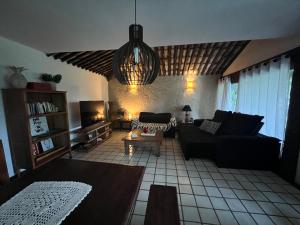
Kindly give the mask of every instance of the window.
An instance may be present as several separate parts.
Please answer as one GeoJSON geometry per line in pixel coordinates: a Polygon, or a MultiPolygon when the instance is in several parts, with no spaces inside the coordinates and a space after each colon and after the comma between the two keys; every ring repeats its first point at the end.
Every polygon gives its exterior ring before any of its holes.
{"type": "Polygon", "coordinates": [[[238,83],[232,83],[231,85],[230,96],[231,104],[230,102],[231,107],[231,111],[235,111],[237,102],[238,90],[238,83]]]}
{"type": "Polygon", "coordinates": [[[260,115],[264,117],[264,125],[260,132],[263,134],[279,138],[280,140],[284,140],[285,131],[290,97],[291,83],[293,71],[290,68],[290,59],[283,56],[278,60],[269,62],[268,64],[263,64],[257,67],[244,71],[240,73],[236,107],[236,111],[243,113],[260,115]]]}
{"type": "Polygon", "coordinates": [[[251,68],[240,72],[238,83],[231,83],[230,77],[226,77],[219,80],[217,95],[217,109],[229,111],[234,111],[248,114],[264,116],[264,125],[259,133],[279,138],[280,140],[284,140],[285,131],[287,120],[288,110],[290,99],[290,95],[293,71],[290,67],[290,59],[284,56],[283,55],[280,59],[271,61],[267,64],[261,64],[260,66],[251,68]]]}

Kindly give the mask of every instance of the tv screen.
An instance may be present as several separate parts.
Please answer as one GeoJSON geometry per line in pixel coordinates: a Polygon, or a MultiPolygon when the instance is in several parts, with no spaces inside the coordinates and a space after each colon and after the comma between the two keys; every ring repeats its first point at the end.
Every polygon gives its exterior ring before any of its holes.
{"type": "Polygon", "coordinates": [[[104,101],[80,101],[80,105],[81,123],[82,127],[86,127],[94,124],[98,122],[100,122],[104,120],[104,101]]]}

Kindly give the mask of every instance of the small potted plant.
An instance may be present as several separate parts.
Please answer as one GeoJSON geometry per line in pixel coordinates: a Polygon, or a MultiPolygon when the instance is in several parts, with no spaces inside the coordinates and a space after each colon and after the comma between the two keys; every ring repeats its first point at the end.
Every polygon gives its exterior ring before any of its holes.
{"type": "Polygon", "coordinates": [[[56,84],[60,83],[61,79],[62,79],[62,75],[58,74],[56,75],[46,74],[42,74],[41,76],[41,80],[46,81],[44,82],[49,82],[51,84],[52,90],[56,90],[56,84]]]}

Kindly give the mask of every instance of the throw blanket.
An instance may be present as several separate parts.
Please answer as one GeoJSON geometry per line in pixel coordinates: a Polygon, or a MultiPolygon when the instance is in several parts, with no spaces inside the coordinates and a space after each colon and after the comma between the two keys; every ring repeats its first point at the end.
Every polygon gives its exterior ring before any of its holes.
{"type": "Polygon", "coordinates": [[[92,187],[86,184],[78,182],[35,182],[28,186],[9,200],[0,206],[0,224],[10,225],[14,224],[23,225],[34,225],[38,224],[49,225],[57,225],[61,223],[80,203],[87,195],[91,191],[92,187]]]}
{"type": "Polygon", "coordinates": [[[176,125],[176,121],[175,117],[173,117],[169,120],[171,121],[167,124],[161,123],[149,123],[139,122],[139,120],[138,119],[134,119],[132,122],[132,129],[136,129],[143,130],[145,128],[149,129],[151,131],[155,131],[159,130],[164,132],[169,130],[171,127],[175,127],[176,125]]]}

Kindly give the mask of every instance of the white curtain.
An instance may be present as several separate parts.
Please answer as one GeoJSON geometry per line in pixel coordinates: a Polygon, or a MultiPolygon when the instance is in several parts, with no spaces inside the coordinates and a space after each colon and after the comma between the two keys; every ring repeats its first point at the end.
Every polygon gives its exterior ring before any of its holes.
{"type": "Polygon", "coordinates": [[[237,102],[236,111],[241,113],[254,114],[264,116],[264,125],[260,132],[260,133],[279,138],[280,140],[284,140],[285,129],[288,111],[290,88],[290,83],[292,74],[290,67],[290,59],[283,56],[280,60],[272,61],[265,65],[260,65],[259,67],[240,72],[237,102]]]}
{"type": "Polygon", "coordinates": [[[221,79],[219,79],[218,84],[217,90],[216,109],[219,109],[227,111],[231,111],[232,109],[231,90],[231,81],[230,77],[225,77],[221,79]]]}

